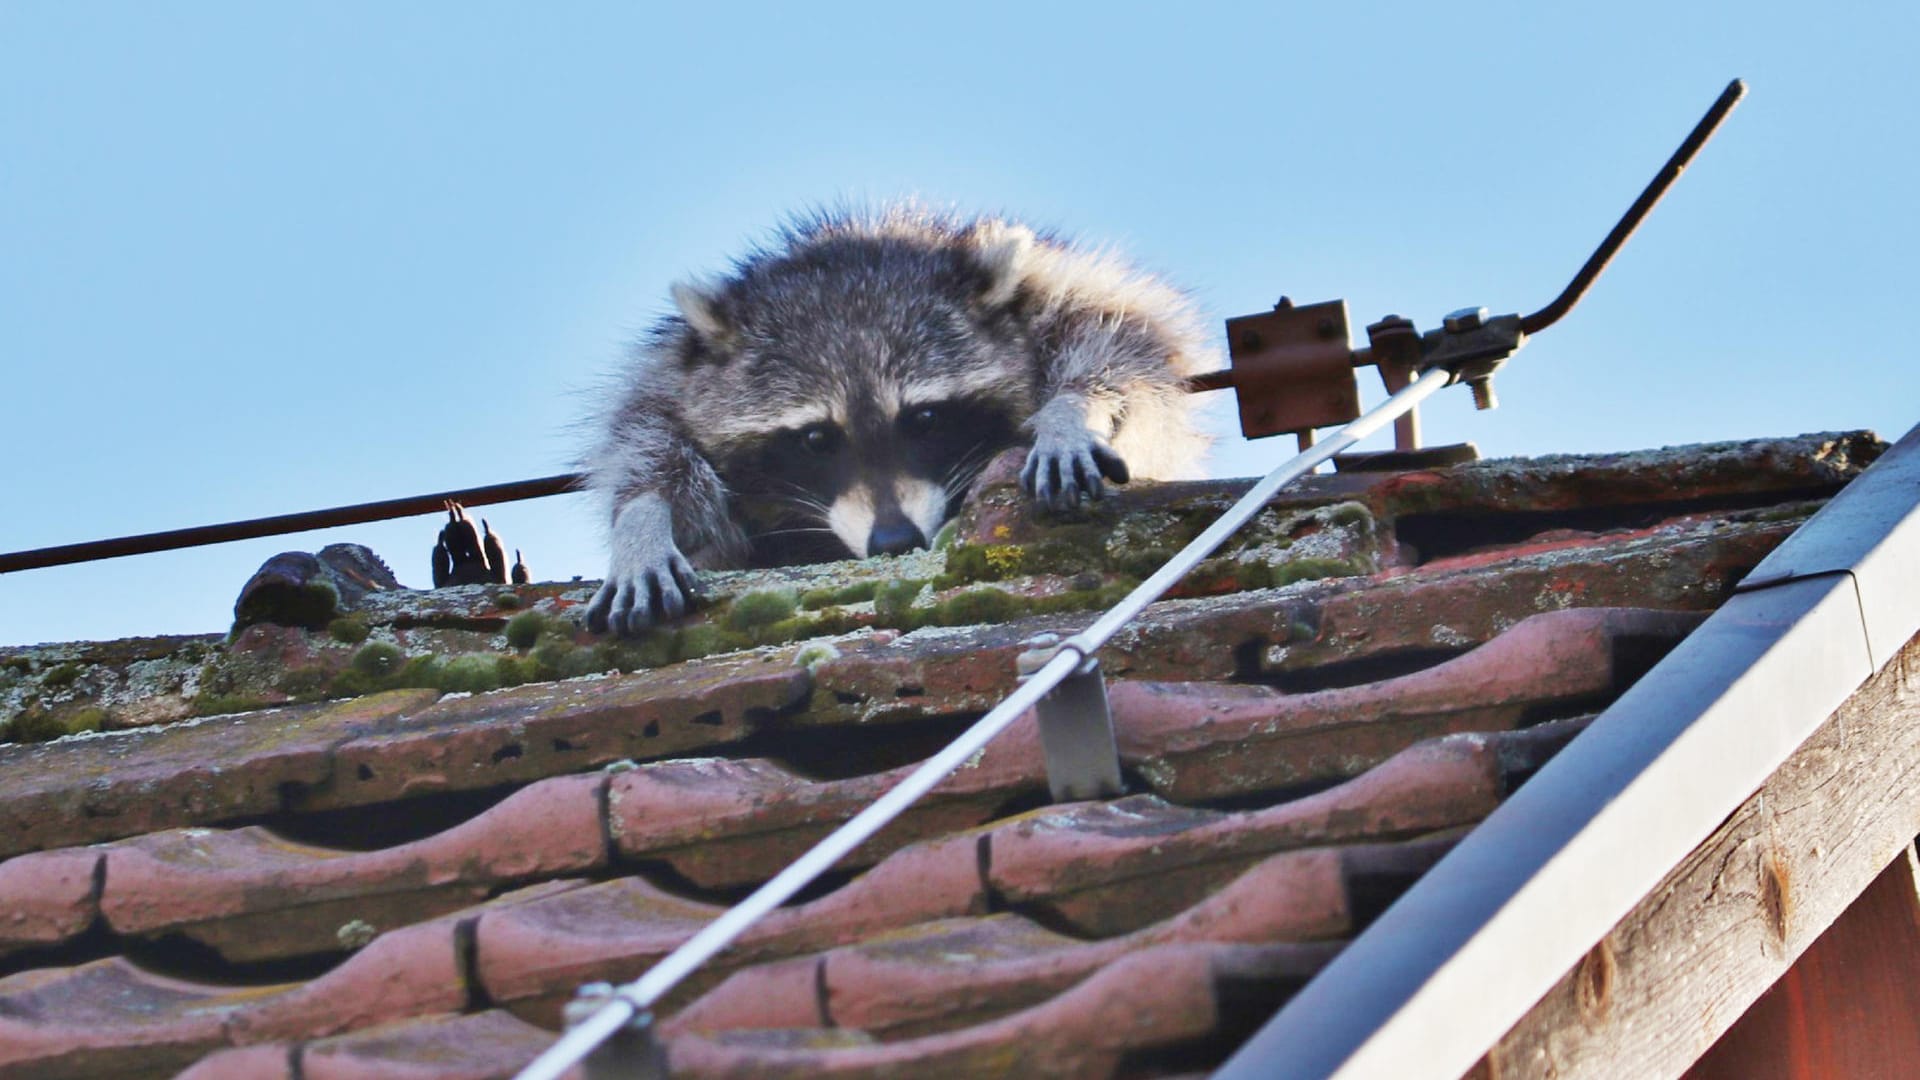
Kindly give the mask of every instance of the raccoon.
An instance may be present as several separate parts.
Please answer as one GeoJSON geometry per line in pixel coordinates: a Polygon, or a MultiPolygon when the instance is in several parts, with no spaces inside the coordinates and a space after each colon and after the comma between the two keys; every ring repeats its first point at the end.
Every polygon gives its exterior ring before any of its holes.
{"type": "Polygon", "coordinates": [[[1030,497],[1053,510],[1072,508],[1135,475],[1165,479],[1198,476],[1208,441],[1191,423],[1183,376],[1213,366],[1201,321],[1185,294],[1113,257],[992,217],[965,219],[909,205],[872,210],[820,212],[792,221],[718,279],[677,284],[670,290],[676,313],[660,319],[639,345],[601,418],[585,462],[588,486],[606,499],[610,523],[611,571],[587,608],[589,628],[626,635],[684,613],[697,596],[696,567],[713,569],[901,553],[926,546],[989,459],[1010,446],[1031,445],[1020,482],[1030,497]]]}

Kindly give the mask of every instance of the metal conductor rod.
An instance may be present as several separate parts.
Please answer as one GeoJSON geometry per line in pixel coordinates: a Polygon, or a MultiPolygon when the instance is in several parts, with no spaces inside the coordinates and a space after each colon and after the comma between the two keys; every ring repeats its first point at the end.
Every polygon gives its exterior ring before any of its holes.
{"type": "Polygon", "coordinates": [[[1565,288],[1552,302],[1521,320],[1522,333],[1533,334],[1557,321],[1572,310],[1618,251],[1687,166],[1746,92],[1745,83],[1736,77],[1727,87],[1565,288]]]}
{"type": "Polygon", "coordinates": [[[561,474],[540,478],[234,522],[0,554],[0,573],[40,568],[347,525],[443,511],[448,500],[473,507],[566,493],[580,487],[581,474],[561,474]]]}
{"type": "Polygon", "coordinates": [[[1056,654],[1003,701],[915,771],[731,909],[700,930],[635,981],[615,988],[597,1011],[573,1027],[518,1074],[518,1080],[555,1080],[752,926],[872,836],[981,749],[1069,676],[1084,659],[1244,525],[1285,485],[1379,429],[1448,384],[1450,373],[1436,367],[1332,436],[1273,470],[1168,562],[1082,632],[1061,643],[1056,654]]]}

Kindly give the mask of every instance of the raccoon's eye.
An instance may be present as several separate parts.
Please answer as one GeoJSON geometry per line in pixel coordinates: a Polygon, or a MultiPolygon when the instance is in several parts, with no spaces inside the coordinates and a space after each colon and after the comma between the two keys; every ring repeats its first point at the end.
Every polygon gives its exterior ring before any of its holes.
{"type": "Polygon", "coordinates": [[[841,432],[831,424],[815,424],[801,430],[799,436],[802,446],[811,453],[824,455],[831,453],[839,448],[841,441],[841,432]]]}
{"type": "Polygon", "coordinates": [[[938,426],[941,418],[940,410],[933,405],[916,406],[901,414],[899,422],[903,430],[910,435],[925,435],[938,426]]]}

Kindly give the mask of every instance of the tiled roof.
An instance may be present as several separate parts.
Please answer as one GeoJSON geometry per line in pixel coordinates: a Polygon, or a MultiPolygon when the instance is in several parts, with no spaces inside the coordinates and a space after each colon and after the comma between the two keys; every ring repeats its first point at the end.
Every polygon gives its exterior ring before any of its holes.
{"type": "MultiPolygon", "coordinates": [[[[578,584],[301,592],[325,575],[326,551],[276,586],[325,604],[245,604],[250,622],[230,636],[0,649],[0,712],[15,737],[83,732],[0,754],[0,1076],[508,1076],[552,1040],[561,1005],[581,982],[630,980],[877,795],[1015,685],[1015,658],[1036,633],[1070,631],[1208,520],[1243,483],[1138,486],[1077,522],[1029,518],[1003,465],[989,471],[947,548],[906,558],[715,576],[716,603],[696,622],[627,646],[594,641],[570,621],[592,588],[578,584]]],[[[1052,806],[1032,718],[1026,717],[813,890],[764,921],[663,1003],[660,1028],[676,1075],[1177,1075],[1216,1064],[1432,863],[1723,600],[1742,575],[1880,451],[1876,439],[1858,434],[1468,465],[1429,472],[1316,476],[1298,486],[1103,652],[1128,795],[1052,806]]]]}

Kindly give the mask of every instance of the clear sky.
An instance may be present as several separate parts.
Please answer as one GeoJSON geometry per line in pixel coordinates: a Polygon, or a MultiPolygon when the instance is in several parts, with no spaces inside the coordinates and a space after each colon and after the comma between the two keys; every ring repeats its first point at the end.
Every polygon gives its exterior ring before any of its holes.
{"type": "MultiPolygon", "coordinates": [[[[1429,442],[1475,440],[1488,455],[1594,451],[1866,426],[1895,438],[1920,419],[1912,335],[1920,3],[1256,4],[945,4],[101,3],[0,2],[0,552],[545,475],[571,467],[574,417],[679,276],[713,270],[787,212],[822,200],[901,197],[1009,213],[1119,248],[1192,289],[1216,319],[1265,309],[1278,297],[1348,300],[1355,328],[1395,311],[1429,328],[1451,308],[1531,311],[1552,297],[1731,76],[1749,80],[1750,97],[1579,309],[1509,364],[1495,413],[1474,413],[1462,389],[1425,410],[1429,442]]],[[[384,555],[408,585],[425,585],[436,521],[423,518],[0,577],[0,644],[225,629],[239,585],[271,553],[354,539],[384,555]]],[[[603,573],[599,522],[580,495],[485,510],[542,579],[603,573]]],[[[1222,441],[1216,473],[1261,473],[1292,444],[1222,441]]]]}

